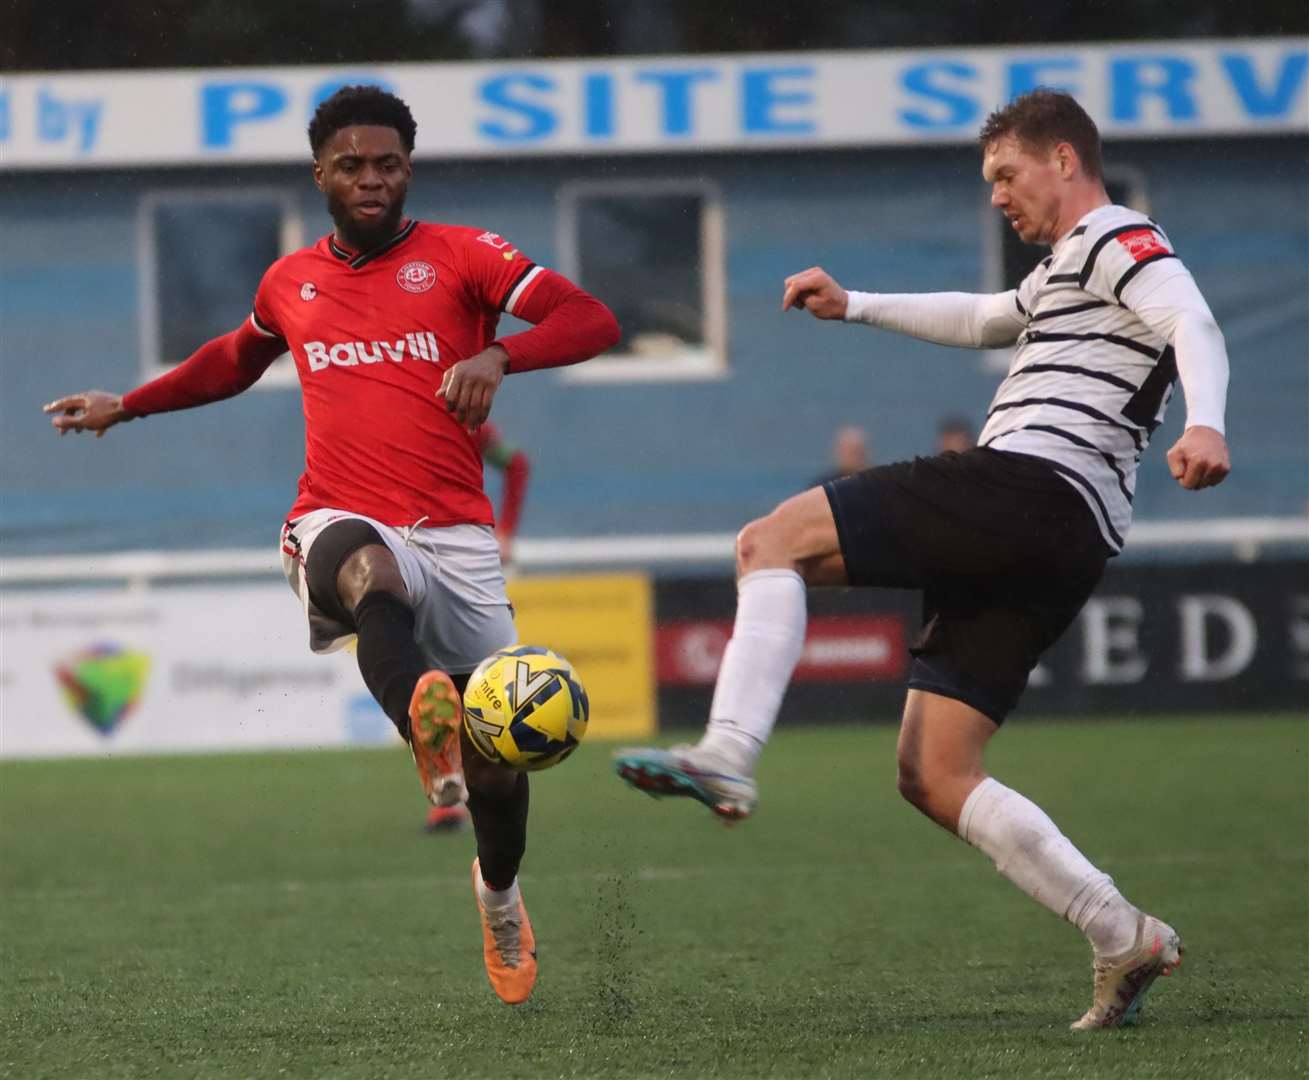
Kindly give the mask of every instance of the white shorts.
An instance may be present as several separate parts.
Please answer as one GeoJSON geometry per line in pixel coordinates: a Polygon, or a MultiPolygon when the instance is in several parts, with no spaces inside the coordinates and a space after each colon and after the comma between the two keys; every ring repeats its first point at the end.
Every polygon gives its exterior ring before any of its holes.
{"type": "Polygon", "coordinates": [[[309,623],[311,651],[322,653],[340,650],[356,638],[354,629],[329,617],[311,601],[303,568],[315,539],[329,523],[352,518],[367,522],[377,531],[398,562],[415,614],[415,638],[431,665],[453,675],[471,672],[487,655],[517,640],[511,608],[507,597],[496,538],[491,527],[467,524],[435,528],[396,528],[352,512],[322,508],[287,523],[282,530],[281,557],[285,578],[301,600],[309,623]]]}

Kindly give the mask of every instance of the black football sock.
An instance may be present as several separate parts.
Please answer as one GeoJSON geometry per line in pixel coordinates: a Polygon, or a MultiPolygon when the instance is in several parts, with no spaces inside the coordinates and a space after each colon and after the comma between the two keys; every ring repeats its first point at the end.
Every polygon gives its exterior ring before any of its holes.
{"type": "Polygon", "coordinates": [[[358,665],[367,687],[408,743],[410,737],[409,705],[416,683],[428,666],[414,638],[414,614],[408,603],[390,592],[379,590],[367,593],[354,608],[353,619],[358,636],[357,657],[358,665]]]}
{"type": "Polygon", "coordinates": [[[477,790],[470,791],[468,803],[476,837],[480,870],[483,881],[493,890],[507,889],[516,878],[526,845],[526,831],[529,803],[529,787],[527,774],[519,774],[507,794],[495,794],[477,790]]]}

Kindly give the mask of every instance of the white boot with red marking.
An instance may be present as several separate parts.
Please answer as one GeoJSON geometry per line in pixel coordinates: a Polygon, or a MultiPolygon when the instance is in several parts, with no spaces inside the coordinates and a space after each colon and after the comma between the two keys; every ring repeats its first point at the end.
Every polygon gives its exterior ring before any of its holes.
{"type": "Polygon", "coordinates": [[[1072,1030],[1088,1030],[1132,1024],[1139,1012],[1145,996],[1158,976],[1171,974],[1182,962],[1184,946],[1177,932],[1159,919],[1142,914],[1138,924],[1136,940],[1130,949],[1116,957],[1094,957],[1093,1005],[1085,1014],[1071,1025],[1072,1030]]]}

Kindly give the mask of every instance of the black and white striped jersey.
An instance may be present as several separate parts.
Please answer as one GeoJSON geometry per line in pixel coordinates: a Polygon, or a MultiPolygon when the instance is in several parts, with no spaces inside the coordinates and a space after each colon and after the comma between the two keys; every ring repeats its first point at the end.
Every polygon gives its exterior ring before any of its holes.
{"type": "Polygon", "coordinates": [[[1137,465],[1151,435],[1162,420],[1177,378],[1177,366],[1172,347],[1132,310],[1161,283],[1188,274],[1161,228],[1143,214],[1115,204],[1093,210],[1055,244],[1050,255],[1011,294],[1022,329],[1007,374],[994,396],[979,445],[1046,458],[1087,500],[1106,541],[1115,552],[1122,549],[1130,523],[1137,465]]]}

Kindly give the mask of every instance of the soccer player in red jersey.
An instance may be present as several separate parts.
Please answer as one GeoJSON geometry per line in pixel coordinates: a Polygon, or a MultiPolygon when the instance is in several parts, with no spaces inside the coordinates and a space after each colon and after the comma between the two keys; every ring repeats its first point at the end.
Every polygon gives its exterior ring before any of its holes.
{"type": "Polygon", "coordinates": [[[412,748],[425,793],[438,806],[467,800],[478,844],[473,876],[489,978],[498,995],[509,1004],[526,1000],[536,979],[535,939],[516,882],[526,840],[528,777],[489,761],[463,743],[460,696],[468,674],[485,655],[516,640],[475,433],[483,425],[504,375],[583,361],[616,344],[620,330],[609,308],[559,275],[535,264],[499,235],[475,228],[419,222],[403,215],[417,125],[404,101],[375,87],[353,86],[338,91],[319,106],[308,129],[315,183],[326,196],[334,232],[272,264],[258,287],[251,316],[236,329],[203,345],[178,368],[122,396],[94,390],[61,398],[44,407],[58,432],[96,432],[136,418],[215,402],[248,389],[280,354],[291,352],[299,374],[306,426],[305,471],[282,534],[283,567],[307,614],[313,651],[331,651],[357,636],[357,657],[365,683],[412,748]],[[535,324],[523,333],[495,337],[501,311],[535,324]]]}

